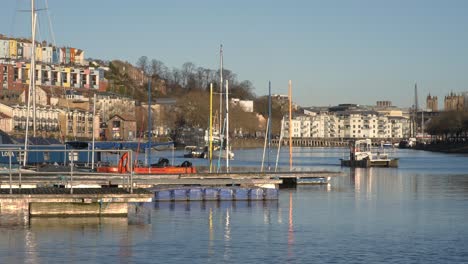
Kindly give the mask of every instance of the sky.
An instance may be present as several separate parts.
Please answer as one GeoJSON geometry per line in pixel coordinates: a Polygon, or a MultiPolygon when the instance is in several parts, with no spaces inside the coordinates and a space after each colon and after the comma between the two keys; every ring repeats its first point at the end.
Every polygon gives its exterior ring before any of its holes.
{"type": "MultiPolygon", "coordinates": [[[[86,57],[108,60],[121,59],[135,64],[138,58],[144,55],[151,59],[158,59],[170,68],[180,68],[183,63],[192,62],[198,66],[213,69],[219,69],[219,45],[223,44],[224,66],[237,74],[238,80],[249,80],[253,83],[256,96],[268,94],[268,81],[272,82],[272,94],[288,94],[288,80],[292,80],[293,101],[302,106],[325,106],[349,103],[375,105],[376,101],[387,100],[400,107],[410,107],[414,101],[414,84],[418,85],[419,106],[424,105],[427,94],[438,96],[440,108],[447,93],[468,91],[468,1],[462,0],[289,0],[238,0],[234,1],[206,0],[174,0],[170,1],[148,0],[82,0],[78,1],[36,0],[38,8],[48,6],[51,24],[45,11],[39,12],[40,36],[51,42],[50,23],[58,46],[67,45],[85,50],[86,57]]],[[[3,0],[0,9],[0,33],[17,37],[30,35],[30,15],[19,10],[28,8],[29,0],[3,0]]]]}

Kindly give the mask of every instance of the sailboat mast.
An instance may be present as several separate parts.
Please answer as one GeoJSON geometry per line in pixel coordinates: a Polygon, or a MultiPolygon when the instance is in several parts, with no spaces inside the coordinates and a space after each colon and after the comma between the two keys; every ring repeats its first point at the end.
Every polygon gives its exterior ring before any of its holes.
{"type": "Polygon", "coordinates": [[[229,101],[228,97],[229,83],[227,79],[226,82],[226,97],[225,95],[226,101],[226,131],[225,135],[226,139],[226,148],[225,152],[226,156],[226,172],[229,173],[229,159],[230,159],[229,155],[230,151],[229,138],[229,101]]]}
{"type": "Polygon", "coordinates": [[[93,119],[92,128],[92,162],[91,160],[92,167],[91,167],[94,171],[94,167],[95,149],[95,125],[96,107],[96,93],[94,94],[93,103],[93,114],[92,121],[93,119]]]}
{"type": "Polygon", "coordinates": [[[414,105],[414,137],[418,136],[417,135],[417,120],[418,104],[417,86],[417,83],[415,83],[414,94],[415,92],[414,105]]]}
{"type": "Polygon", "coordinates": [[[267,153],[268,161],[268,171],[270,171],[271,170],[270,163],[271,142],[271,128],[272,130],[271,123],[271,101],[271,81],[269,81],[269,88],[268,107],[268,126],[267,124],[268,130],[267,129],[268,136],[268,155],[267,153]]]}
{"type": "Polygon", "coordinates": [[[210,83],[210,106],[209,133],[209,160],[210,166],[209,171],[211,174],[212,170],[212,150],[213,132],[213,119],[212,115],[213,109],[212,111],[213,101],[213,83],[210,83]]]}
{"type": "Polygon", "coordinates": [[[30,80],[32,84],[32,88],[33,110],[33,136],[36,137],[36,91],[35,87],[36,77],[35,70],[36,72],[35,53],[35,45],[36,25],[36,21],[37,17],[35,11],[35,1],[31,0],[31,11],[32,29],[31,27],[32,33],[32,48],[33,50],[31,54],[32,57],[31,62],[32,78],[30,80]]]}
{"type": "Polygon", "coordinates": [[[152,135],[152,127],[151,108],[151,79],[152,78],[148,77],[148,145],[147,149],[148,153],[148,159],[147,164],[150,168],[151,160],[151,153],[152,135]]]}
{"type": "Polygon", "coordinates": [[[292,123],[292,83],[290,79],[289,81],[289,121],[289,159],[290,171],[292,171],[292,130],[293,132],[292,123]]]}
{"type": "Polygon", "coordinates": [[[219,131],[220,140],[222,140],[221,137],[222,123],[221,125],[222,115],[222,103],[223,99],[222,98],[224,81],[223,83],[223,46],[221,43],[220,48],[220,88],[219,95],[220,93],[219,106],[219,128],[218,133],[219,131]]]}
{"type": "Polygon", "coordinates": [[[34,0],[31,0],[31,28],[32,34],[31,53],[30,76],[29,81],[30,79],[28,90],[27,103],[27,107],[25,135],[24,148],[23,165],[26,166],[27,162],[28,141],[29,127],[31,103],[31,97],[33,97],[34,104],[33,107],[33,135],[35,136],[35,96],[35,36],[35,26],[36,22],[35,5],[34,0]]]}

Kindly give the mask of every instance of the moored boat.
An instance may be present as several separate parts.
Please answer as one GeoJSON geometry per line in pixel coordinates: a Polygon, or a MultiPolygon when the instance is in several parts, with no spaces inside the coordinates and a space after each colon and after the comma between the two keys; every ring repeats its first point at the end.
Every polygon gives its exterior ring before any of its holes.
{"type": "Polygon", "coordinates": [[[351,143],[350,148],[350,155],[349,159],[341,159],[341,166],[354,167],[361,167],[365,168],[372,167],[398,167],[398,158],[390,158],[387,153],[385,153],[384,149],[380,149],[376,152],[372,152],[371,147],[371,139],[365,139],[363,140],[357,140],[351,143]]]}
{"type": "Polygon", "coordinates": [[[184,149],[184,157],[187,158],[203,158],[207,157],[207,147],[191,146],[186,146],[184,149]]]}
{"type": "Polygon", "coordinates": [[[197,173],[196,168],[192,166],[192,163],[188,161],[184,161],[181,165],[176,166],[170,164],[168,159],[164,158],[160,158],[158,162],[149,166],[141,166],[137,165],[129,160],[128,152],[125,152],[120,158],[117,166],[102,165],[97,167],[97,172],[104,173],[130,173],[133,169],[133,173],[138,174],[190,174],[197,173]]]}

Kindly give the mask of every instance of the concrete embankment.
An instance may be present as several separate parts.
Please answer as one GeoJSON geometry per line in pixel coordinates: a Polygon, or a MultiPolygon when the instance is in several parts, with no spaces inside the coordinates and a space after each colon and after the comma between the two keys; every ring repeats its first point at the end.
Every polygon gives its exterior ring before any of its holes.
{"type": "Polygon", "coordinates": [[[230,142],[230,143],[232,147],[237,149],[242,148],[259,148],[264,146],[264,139],[256,138],[233,138],[230,142]]]}
{"type": "MultiPolygon", "coordinates": [[[[349,142],[345,140],[331,139],[306,138],[296,138],[292,140],[292,142],[294,147],[347,147],[349,144],[349,142]]],[[[231,144],[233,148],[259,148],[264,146],[265,140],[261,138],[257,139],[251,138],[243,139],[239,138],[235,138],[231,140],[231,144]]],[[[272,139],[271,146],[277,146],[279,139],[272,139]]],[[[284,146],[289,145],[289,139],[283,139],[282,144],[284,146]]]]}
{"type": "Polygon", "coordinates": [[[415,148],[415,149],[420,150],[448,153],[468,153],[468,142],[434,142],[436,143],[424,144],[417,144],[415,148]]]}

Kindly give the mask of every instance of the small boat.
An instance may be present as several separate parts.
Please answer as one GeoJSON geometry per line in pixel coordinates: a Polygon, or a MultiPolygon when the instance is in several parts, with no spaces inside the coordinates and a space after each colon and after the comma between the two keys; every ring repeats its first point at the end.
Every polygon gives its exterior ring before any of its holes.
{"type": "Polygon", "coordinates": [[[186,146],[184,149],[184,157],[187,158],[206,158],[207,154],[207,147],[191,146],[186,146]]]}
{"type": "MultiPolygon", "coordinates": [[[[188,161],[184,161],[181,165],[178,166],[170,165],[169,160],[165,158],[160,158],[158,162],[149,166],[143,166],[133,165],[133,172],[136,174],[192,174],[197,173],[196,168],[192,166],[192,163],[188,161]]],[[[132,171],[130,167],[132,162],[129,159],[128,151],[126,152],[120,157],[119,161],[118,166],[99,166],[96,168],[97,172],[104,173],[128,173],[132,171]]]]}
{"type": "Polygon", "coordinates": [[[398,158],[390,158],[383,148],[378,150],[376,153],[371,151],[371,139],[365,139],[363,140],[357,140],[351,143],[350,150],[350,159],[341,159],[341,166],[354,167],[361,167],[365,168],[372,167],[398,167],[398,158]]]}
{"type": "Polygon", "coordinates": [[[234,152],[230,151],[232,150],[227,151],[224,149],[222,150],[217,150],[213,151],[212,156],[213,154],[213,159],[219,159],[217,158],[226,159],[228,156],[229,160],[234,160],[234,152]]]}
{"type": "Polygon", "coordinates": [[[388,149],[393,148],[394,144],[393,146],[392,142],[387,141],[385,142],[382,141],[381,143],[381,147],[383,148],[387,148],[388,149]]]}
{"type": "Polygon", "coordinates": [[[330,177],[298,177],[296,181],[297,184],[300,185],[319,185],[328,184],[330,181],[330,177]]]}
{"type": "Polygon", "coordinates": [[[414,138],[410,138],[408,139],[407,139],[400,141],[399,146],[399,148],[413,148],[416,144],[416,139],[414,138]]]}

